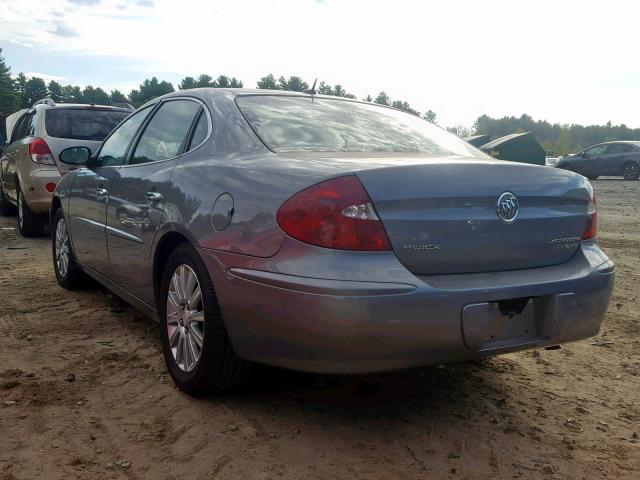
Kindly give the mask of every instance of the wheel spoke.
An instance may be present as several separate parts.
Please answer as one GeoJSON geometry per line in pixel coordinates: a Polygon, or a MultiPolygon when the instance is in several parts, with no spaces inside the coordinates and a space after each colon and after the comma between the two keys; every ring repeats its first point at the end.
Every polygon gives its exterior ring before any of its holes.
{"type": "Polygon", "coordinates": [[[204,311],[196,311],[198,312],[193,312],[191,316],[191,321],[194,322],[200,322],[198,323],[204,322],[204,311]]]}
{"type": "Polygon", "coordinates": [[[191,331],[187,337],[187,344],[189,352],[190,358],[191,356],[192,362],[189,364],[194,364],[198,361],[199,357],[195,343],[192,338],[191,331]]]}
{"type": "Polygon", "coordinates": [[[190,330],[193,339],[196,344],[200,350],[202,349],[203,345],[203,336],[198,325],[192,323],[190,330]]]}
{"type": "Polygon", "coordinates": [[[199,286],[200,285],[197,285],[194,290],[189,299],[189,305],[190,305],[192,309],[196,309],[199,305],[201,301],[201,290],[199,286]]]}
{"type": "Polygon", "coordinates": [[[171,348],[175,348],[177,343],[180,336],[180,329],[177,325],[175,326],[172,325],[168,327],[168,334],[169,344],[171,348]]]}
{"type": "Polygon", "coordinates": [[[183,339],[184,361],[184,366],[187,371],[191,369],[191,366],[193,362],[193,359],[191,355],[191,351],[189,345],[189,337],[188,333],[185,332],[184,339],[183,339]]]}
{"type": "Polygon", "coordinates": [[[170,290],[168,293],[167,306],[172,308],[171,312],[172,311],[178,311],[181,307],[181,303],[179,298],[177,292],[170,290]]]}
{"type": "Polygon", "coordinates": [[[177,342],[175,356],[176,363],[177,363],[179,367],[182,362],[183,364],[184,358],[183,349],[184,341],[184,337],[182,331],[180,331],[177,342]]]}
{"type": "Polygon", "coordinates": [[[199,288],[197,284],[197,279],[194,273],[191,269],[185,269],[185,294],[184,299],[189,301],[194,292],[195,288],[199,288]]]}

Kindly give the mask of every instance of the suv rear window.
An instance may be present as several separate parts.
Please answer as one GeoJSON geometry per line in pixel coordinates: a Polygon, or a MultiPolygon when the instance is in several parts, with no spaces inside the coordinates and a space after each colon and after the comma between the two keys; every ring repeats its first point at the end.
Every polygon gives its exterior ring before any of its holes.
{"type": "Polygon", "coordinates": [[[48,109],[45,114],[45,128],[48,135],[53,137],[80,140],[102,141],[130,112],[111,110],[83,108],[56,108],[54,109],[48,109]]]}

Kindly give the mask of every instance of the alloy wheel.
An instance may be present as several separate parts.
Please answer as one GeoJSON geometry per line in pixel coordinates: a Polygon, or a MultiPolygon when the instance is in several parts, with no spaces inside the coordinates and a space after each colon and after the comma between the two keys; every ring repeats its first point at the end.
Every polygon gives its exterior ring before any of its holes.
{"type": "Polygon", "coordinates": [[[67,275],[69,264],[69,253],[70,255],[69,237],[65,219],[61,218],[56,225],[55,238],[55,260],[58,271],[61,277],[65,277],[67,275]]]}
{"type": "Polygon", "coordinates": [[[638,166],[633,163],[629,163],[623,166],[623,177],[628,180],[632,180],[638,178],[640,174],[640,170],[638,166]]]}
{"type": "Polygon", "coordinates": [[[194,370],[201,357],[204,339],[204,309],[200,284],[194,271],[189,265],[183,264],[177,267],[172,275],[168,291],[166,305],[166,320],[169,344],[174,359],[178,367],[183,371],[188,373],[194,370]]]}

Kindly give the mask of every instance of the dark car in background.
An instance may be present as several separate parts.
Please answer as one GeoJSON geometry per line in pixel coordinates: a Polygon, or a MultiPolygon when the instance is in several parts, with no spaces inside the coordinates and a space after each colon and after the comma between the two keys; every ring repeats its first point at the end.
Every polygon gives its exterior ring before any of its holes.
{"type": "Polygon", "coordinates": [[[570,154],[560,159],[556,167],[582,174],[592,180],[602,176],[621,176],[626,180],[637,180],[640,176],[640,141],[618,141],[598,144],[585,149],[577,154],[570,154]]]}

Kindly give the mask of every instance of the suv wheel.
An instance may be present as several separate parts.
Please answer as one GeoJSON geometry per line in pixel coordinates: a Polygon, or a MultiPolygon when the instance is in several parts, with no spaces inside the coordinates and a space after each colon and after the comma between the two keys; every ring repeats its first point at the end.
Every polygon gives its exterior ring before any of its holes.
{"type": "Polygon", "coordinates": [[[199,395],[231,390],[243,381],[248,366],[246,362],[237,358],[233,350],[225,328],[211,279],[205,266],[195,249],[186,243],[176,248],[169,258],[162,280],[158,308],[160,320],[160,331],[163,353],[168,370],[179,389],[191,395],[199,395]]]}
{"type": "Polygon", "coordinates": [[[632,162],[627,162],[629,163],[624,164],[622,168],[622,175],[625,180],[637,180],[640,176],[640,167],[636,163],[632,162]]]}
{"type": "Polygon", "coordinates": [[[24,198],[21,189],[18,189],[18,204],[17,208],[18,218],[18,225],[20,234],[25,237],[31,237],[36,236],[42,233],[44,225],[44,220],[43,215],[34,213],[29,207],[24,198]]]}
{"type": "Polygon", "coordinates": [[[67,223],[61,207],[56,211],[52,225],[52,252],[54,271],[58,282],[63,288],[71,290],[80,287],[86,279],[86,275],[79,267],[76,262],[72,247],[67,223]]]}
{"type": "Polygon", "coordinates": [[[16,214],[16,210],[15,206],[8,201],[4,193],[1,181],[0,182],[0,216],[12,216],[16,214]]]}

